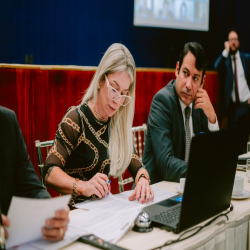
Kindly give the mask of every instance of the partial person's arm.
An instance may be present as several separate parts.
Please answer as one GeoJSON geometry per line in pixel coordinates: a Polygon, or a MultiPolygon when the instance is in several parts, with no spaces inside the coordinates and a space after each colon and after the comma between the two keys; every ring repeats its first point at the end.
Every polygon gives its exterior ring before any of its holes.
{"type": "Polygon", "coordinates": [[[135,182],[135,184],[137,184],[138,178],[136,178],[138,175],[139,171],[144,171],[146,174],[147,172],[144,165],[143,164],[136,151],[134,147],[134,153],[133,153],[131,161],[129,167],[128,165],[128,169],[133,178],[135,182]]]}
{"type": "MultiPolygon", "coordinates": [[[[42,185],[30,161],[22,135],[15,113],[14,115],[14,119],[16,138],[17,153],[16,157],[15,176],[15,194],[22,196],[20,197],[39,198],[52,198],[42,185]]],[[[55,217],[47,220],[45,223],[51,227],[49,228],[43,228],[42,231],[43,236],[46,240],[53,241],[57,241],[63,239],[66,231],[69,220],[68,215],[69,209],[67,206],[64,210],[60,210],[56,211],[55,217]]],[[[2,215],[5,231],[6,236],[8,237],[8,233],[6,229],[11,223],[6,216],[2,215]]]]}
{"type": "Polygon", "coordinates": [[[51,241],[53,242],[58,241],[63,239],[67,230],[67,225],[69,221],[69,215],[68,217],[69,212],[69,208],[68,206],[63,210],[57,210],[54,217],[46,220],[45,222],[46,226],[45,225],[42,229],[43,238],[46,240],[51,241]]]}
{"type": "Polygon", "coordinates": [[[49,194],[42,185],[33,167],[29,157],[27,153],[26,145],[25,145],[21,131],[15,114],[13,111],[14,120],[13,118],[15,128],[17,152],[16,159],[15,174],[15,185],[15,194],[23,197],[38,198],[50,198],[49,194]]]}
{"type": "Polygon", "coordinates": [[[63,170],[70,155],[75,149],[78,144],[78,139],[81,135],[82,131],[80,119],[75,106],[67,112],[62,121],[58,126],[54,143],[48,154],[45,164],[44,179],[45,185],[52,188],[58,192],[62,194],[73,194],[75,190],[75,196],[82,196],[89,197],[94,194],[101,198],[105,196],[105,193],[109,195],[110,184],[106,184],[108,177],[104,174],[98,173],[91,179],[87,181],[78,180],[70,176],[66,173],[63,170]]]}
{"type": "Polygon", "coordinates": [[[10,225],[10,220],[7,218],[8,217],[3,214],[1,214],[2,219],[3,223],[4,231],[6,240],[9,236],[9,234],[6,228],[7,226],[7,229],[10,225]]]}
{"type": "Polygon", "coordinates": [[[89,197],[92,195],[96,195],[100,198],[103,198],[105,196],[105,192],[108,196],[110,189],[110,184],[107,184],[108,179],[107,175],[100,173],[98,173],[89,180],[90,181],[75,180],[75,178],[71,177],[58,167],[54,167],[49,176],[47,180],[47,186],[48,186],[52,188],[58,192],[62,194],[73,194],[74,187],[74,183],[75,183],[77,195],[75,196],[82,196],[89,197]]]}
{"type": "Polygon", "coordinates": [[[208,127],[209,131],[215,131],[219,130],[219,127],[216,114],[212,104],[208,95],[205,89],[203,89],[205,82],[205,75],[204,77],[204,81],[202,85],[198,90],[195,99],[195,104],[194,108],[197,109],[202,109],[207,117],[208,119],[208,127]]]}
{"type": "Polygon", "coordinates": [[[134,153],[131,162],[128,168],[135,181],[136,186],[133,192],[129,198],[129,200],[133,200],[135,199],[143,204],[145,200],[146,204],[150,199],[150,197],[152,201],[154,198],[154,193],[151,187],[150,186],[150,180],[149,175],[142,162],[136,153],[135,151],[134,153]]]}
{"type": "Polygon", "coordinates": [[[214,124],[209,122],[209,119],[208,122],[208,127],[209,131],[212,131],[210,132],[214,131],[218,131],[219,130],[219,126],[217,118],[217,115],[216,117],[216,122],[214,124]]]}
{"type": "Polygon", "coordinates": [[[223,51],[216,60],[214,64],[214,68],[217,70],[221,69],[220,68],[223,64],[225,60],[229,56],[230,48],[229,43],[227,40],[224,44],[225,49],[223,51]]]}
{"type": "Polygon", "coordinates": [[[216,60],[214,64],[214,69],[219,70],[220,70],[220,69],[223,65],[225,61],[226,58],[221,54],[220,56],[219,54],[219,56],[216,60]]]}

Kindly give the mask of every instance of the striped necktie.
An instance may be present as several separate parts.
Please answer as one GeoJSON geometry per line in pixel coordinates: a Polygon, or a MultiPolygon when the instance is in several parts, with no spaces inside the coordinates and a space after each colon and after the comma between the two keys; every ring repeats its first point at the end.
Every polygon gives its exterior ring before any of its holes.
{"type": "Polygon", "coordinates": [[[188,105],[185,109],[185,137],[186,141],[185,156],[185,162],[188,162],[189,156],[190,147],[191,143],[191,134],[190,130],[189,121],[191,110],[191,109],[188,105]]]}

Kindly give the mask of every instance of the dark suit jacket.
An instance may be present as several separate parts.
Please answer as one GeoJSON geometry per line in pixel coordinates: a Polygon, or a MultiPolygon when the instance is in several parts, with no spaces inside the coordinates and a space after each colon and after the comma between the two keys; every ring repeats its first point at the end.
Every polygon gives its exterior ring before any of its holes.
{"type": "MultiPolygon", "coordinates": [[[[163,180],[179,182],[179,179],[186,176],[187,163],[184,161],[185,155],[185,131],[183,117],[179,100],[175,86],[175,80],[172,80],[154,96],[151,106],[148,122],[148,126],[146,135],[146,139],[143,157],[143,162],[150,176],[152,184],[163,180]]],[[[208,131],[208,120],[202,109],[196,109],[192,108],[193,130],[195,134],[208,131]]]]}
{"type": "Polygon", "coordinates": [[[10,204],[13,195],[17,196],[35,198],[49,198],[50,196],[48,192],[44,188],[41,184],[37,175],[30,161],[18,122],[15,113],[12,111],[3,107],[0,107],[0,176],[0,201],[1,209],[3,214],[7,214],[10,204]]]}
{"type": "MultiPolygon", "coordinates": [[[[232,62],[230,54],[226,59],[222,54],[215,60],[214,67],[219,73],[221,87],[220,90],[220,116],[223,117],[227,112],[231,98],[233,87],[234,76],[232,66],[232,62]]],[[[246,53],[239,52],[243,67],[245,75],[246,80],[249,88],[250,90],[250,54],[246,53]]]]}

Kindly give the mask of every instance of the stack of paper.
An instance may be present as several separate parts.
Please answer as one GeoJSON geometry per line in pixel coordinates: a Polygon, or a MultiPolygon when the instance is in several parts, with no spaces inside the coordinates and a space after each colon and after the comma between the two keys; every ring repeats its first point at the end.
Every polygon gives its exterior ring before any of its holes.
{"type": "Polygon", "coordinates": [[[7,242],[7,248],[26,243],[26,244],[14,249],[24,250],[22,249],[41,249],[52,250],[59,249],[74,241],[80,237],[87,234],[93,234],[108,242],[115,243],[124,235],[133,224],[136,218],[142,209],[144,207],[168,198],[177,194],[164,191],[153,187],[155,200],[142,204],[135,200],[130,202],[128,198],[132,193],[134,191],[129,191],[113,196],[115,195],[110,194],[100,200],[90,200],[76,205],[77,208],[89,210],[87,211],[82,211],[72,216],[68,225],[68,229],[63,240],[55,243],[49,242],[42,239],[41,229],[45,224],[45,220],[48,218],[54,217],[55,211],[59,209],[64,209],[70,198],[70,195],[51,199],[46,199],[42,200],[21,198],[13,197],[8,216],[11,221],[11,225],[8,229],[10,236],[7,242]]]}
{"type": "Polygon", "coordinates": [[[139,213],[140,213],[143,207],[156,203],[160,201],[176,195],[176,193],[167,192],[153,187],[155,197],[154,200],[147,203],[142,204],[135,200],[133,201],[129,201],[128,198],[132,193],[134,191],[129,191],[116,195],[115,196],[111,194],[100,200],[91,200],[81,203],[77,204],[76,207],[82,209],[87,209],[90,211],[84,211],[78,214],[71,219],[71,226],[78,228],[82,228],[99,237],[106,241],[108,241],[112,243],[116,243],[127,231],[131,227],[139,213]]]}

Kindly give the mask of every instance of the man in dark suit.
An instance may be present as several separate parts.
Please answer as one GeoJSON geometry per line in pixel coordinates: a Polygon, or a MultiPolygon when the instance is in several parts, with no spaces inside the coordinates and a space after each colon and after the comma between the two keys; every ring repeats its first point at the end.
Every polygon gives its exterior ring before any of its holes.
{"type": "Polygon", "coordinates": [[[248,111],[250,103],[250,54],[240,52],[238,49],[239,47],[239,41],[237,32],[233,30],[229,32],[228,39],[224,44],[225,49],[222,53],[217,59],[214,64],[214,68],[218,70],[220,79],[220,116],[222,119],[224,125],[222,126],[227,126],[227,122],[229,127],[235,126],[239,126],[243,127],[244,131],[243,140],[242,138],[240,153],[245,153],[250,129],[250,124],[246,125],[247,118],[246,118],[248,111]],[[225,116],[227,119],[226,121],[225,116]]]}
{"type": "MultiPolygon", "coordinates": [[[[12,196],[15,196],[31,198],[50,198],[49,194],[42,185],[30,161],[18,122],[14,112],[6,108],[0,106],[0,180],[0,205],[2,214],[3,224],[5,227],[5,233],[8,238],[8,227],[10,223],[9,219],[5,216],[8,212],[12,196]]],[[[63,239],[67,228],[69,208],[64,209],[56,212],[55,217],[44,222],[45,225],[49,225],[51,227],[44,227],[41,229],[44,238],[50,241],[55,241],[63,239]]]]}
{"type": "Polygon", "coordinates": [[[179,181],[180,178],[185,177],[186,173],[188,159],[191,139],[194,134],[219,129],[215,112],[207,93],[203,88],[205,82],[206,58],[205,52],[199,43],[187,43],[181,53],[179,62],[177,62],[175,71],[176,79],[171,81],[154,96],[151,106],[148,122],[148,127],[146,135],[146,140],[143,157],[143,161],[150,176],[151,182],[154,183],[164,180],[169,181],[179,181]]]}

